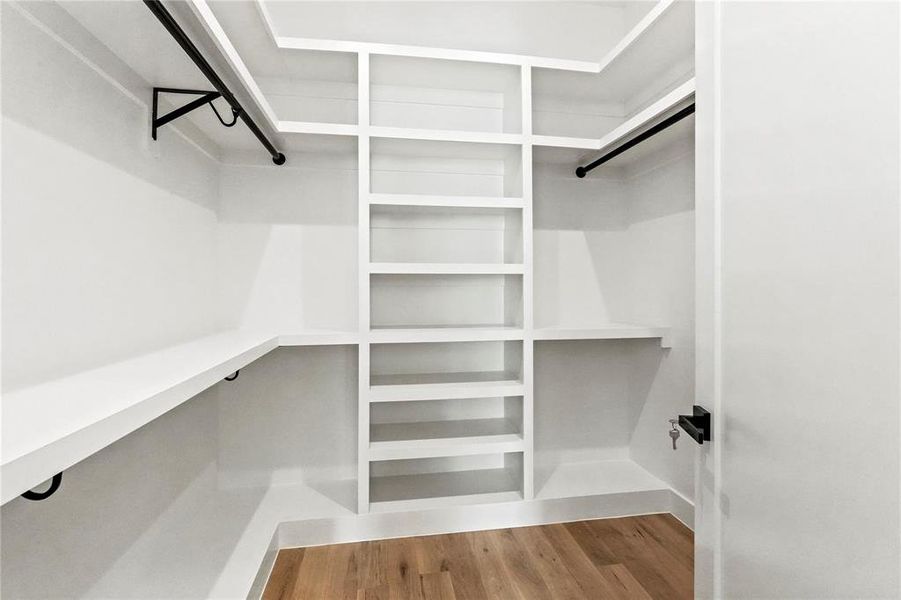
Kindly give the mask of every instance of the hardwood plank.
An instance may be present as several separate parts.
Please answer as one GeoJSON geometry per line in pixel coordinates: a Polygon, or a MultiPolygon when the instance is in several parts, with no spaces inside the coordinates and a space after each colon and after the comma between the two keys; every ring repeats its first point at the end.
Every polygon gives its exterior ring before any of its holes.
{"type": "Polygon", "coordinates": [[[360,544],[348,543],[328,546],[327,563],[324,575],[326,579],[324,598],[336,600],[356,600],[358,585],[360,544]]]}
{"type": "Polygon", "coordinates": [[[290,599],[304,554],[304,548],[293,548],[279,551],[267,584],[261,600],[286,600],[290,599]]]}
{"type": "Polygon", "coordinates": [[[479,567],[479,577],[485,590],[485,598],[493,600],[524,600],[522,596],[514,583],[505,567],[502,555],[490,543],[484,532],[463,533],[468,547],[479,567]]]}
{"type": "Polygon", "coordinates": [[[447,571],[424,573],[420,575],[420,581],[421,593],[423,600],[456,600],[453,587],[451,573],[447,571]]]}
{"type": "Polygon", "coordinates": [[[391,600],[421,600],[420,572],[416,547],[416,538],[400,538],[387,541],[387,577],[391,600]]]}
{"type": "Polygon", "coordinates": [[[689,599],[693,594],[693,533],[670,515],[651,515],[639,517],[608,519],[522,528],[382,540],[280,551],[263,595],[263,600],[592,600],[598,598],[614,600],[689,599]]]}
{"type": "Polygon", "coordinates": [[[294,587],[288,597],[294,600],[304,600],[324,597],[327,580],[323,575],[326,571],[330,546],[318,546],[305,549],[303,560],[300,565],[294,587]]]}
{"type": "Polygon", "coordinates": [[[554,546],[567,569],[576,580],[585,594],[588,598],[633,599],[650,599],[650,595],[640,586],[627,585],[629,581],[625,578],[619,577],[620,571],[615,568],[622,565],[596,565],[589,557],[564,525],[545,526],[545,534],[554,546]]]}
{"type": "Polygon", "coordinates": [[[540,527],[524,527],[511,530],[517,542],[530,556],[535,569],[547,585],[552,597],[558,600],[585,600],[592,597],[584,594],[578,583],[567,569],[562,559],[540,527]]]}
{"type": "Polygon", "coordinates": [[[553,596],[539,573],[533,568],[532,561],[526,550],[517,543],[510,529],[483,532],[489,542],[502,557],[504,567],[521,595],[529,600],[547,599],[552,600],[553,596]]]}
{"type": "MultiPolygon", "coordinates": [[[[688,597],[685,588],[687,574],[683,574],[677,570],[672,569],[673,558],[662,555],[650,544],[654,539],[637,530],[634,519],[602,519],[594,521],[583,522],[582,526],[596,540],[601,541],[610,548],[615,555],[621,558],[621,562],[648,593],[654,598],[664,598],[668,600],[691,597],[691,584],[688,580],[688,597]]],[[[585,543],[590,543],[587,537],[585,543]]]]}

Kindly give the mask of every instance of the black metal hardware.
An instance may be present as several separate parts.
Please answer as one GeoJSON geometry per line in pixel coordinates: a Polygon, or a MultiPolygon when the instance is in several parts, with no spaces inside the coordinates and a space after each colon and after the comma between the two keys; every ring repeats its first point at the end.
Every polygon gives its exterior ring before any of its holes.
{"type": "Polygon", "coordinates": [[[43,492],[27,491],[20,496],[31,501],[40,501],[50,497],[58,490],[61,484],[62,476],[62,471],[52,477],[51,484],[47,490],[43,492]]]}
{"type": "MultiPolygon", "coordinates": [[[[175,93],[193,93],[206,95],[166,115],[167,120],[161,123],[153,123],[154,140],[156,128],[204,104],[210,103],[217,97],[221,96],[230,105],[235,121],[240,118],[257,138],[270,154],[274,163],[281,166],[287,159],[272,143],[242,106],[168,11],[159,0],[144,0],[145,4],[157,18],[214,87],[217,92],[179,90],[175,93]],[[214,97],[209,97],[214,93],[218,95],[214,97]]],[[[158,90],[154,88],[154,121],[156,121],[156,101],[158,90]]],[[[233,125],[226,124],[216,111],[218,119],[226,126],[233,125]]],[[[165,88],[158,88],[164,91],[173,91],[165,88]]]]}
{"type": "Polygon", "coordinates": [[[681,428],[699,444],[712,439],[712,421],[710,412],[700,406],[696,405],[693,408],[693,415],[689,416],[685,415],[679,415],[678,419],[678,423],[681,428]]]}
{"type": "Polygon", "coordinates": [[[584,178],[588,172],[612,159],[645,140],[660,132],[695,112],[695,104],[692,103],[643,132],[614,149],[587,165],[577,167],[575,171],[576,176],[580,178],[584,178]]]}
{"type": "Polygon", "coordinates": [[[228,376],[224,378],[227,381],[233,381],[237,379],[240,373],[240,369],[239,368],[232,376],[228,376]]]}
{"type": "Polygon", "coordinates": [[[211,107],[218,117],[219,116],[212,101],[222,96],[219,92],[181,89],[171,88],[161,88],[153,87],[151,135],[153,140],[157,140],[157,130],[164,125],[198,108],[207,104],[211,107]],[[158,116],[158,98],[160,93],[186,94],[193,95],[200,95],[201,97],[190,102],[181,107],[161,116],[158,116]]]}

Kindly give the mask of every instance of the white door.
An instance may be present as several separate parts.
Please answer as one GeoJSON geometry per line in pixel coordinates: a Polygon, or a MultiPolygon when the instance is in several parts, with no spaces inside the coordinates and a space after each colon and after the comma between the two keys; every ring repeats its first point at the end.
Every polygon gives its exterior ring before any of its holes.
{"type": "Polygon", "coordinates": [[[725,2],[698,3],[697,57],[698,402],[714,414],[713,442],[698,449],[696,532],[696,594],[702,598],[899,598],[899,222],[899,5],[895,2],[725,2]]]}

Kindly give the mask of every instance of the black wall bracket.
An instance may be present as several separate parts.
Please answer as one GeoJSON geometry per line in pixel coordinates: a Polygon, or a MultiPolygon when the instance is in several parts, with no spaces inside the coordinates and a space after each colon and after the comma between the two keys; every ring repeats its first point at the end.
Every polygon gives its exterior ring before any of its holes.
{"type": "Polygon", "coordinates": [[[710,412],[700,406],[694,405],[692,416],[684,415],[679,415],[678,420],[679,426],[695,440],[698,444],[702,444],[706,441],[711,441],[712,437],[712,420],[710,412]]]}
{"type": "Polygon", "coordinates": [[[48,498],[54,494],[60,487],[62,479],[62,471],[53,476],[50,485],[47,490],[42,492],[28,491],[20,495],[24,498],[31,501],[40,501],[48,498]]]}
{"type": "Polygon", "coordinates": [[[181,117],[205,105],[209,105],[222,125],[226,127],[231,127],[235,125],[240,114],[240,109],[232,108],[232,120],[229,124],[221,116],[213,103],[217,98],[223,97],[218,91],[208,91],[172,88],[162,88],[154,87],[152,102],[152,139],[157,140],[157,130],[164,125],[181,117]],[[195,95],[200,97],[164,115],[160,116],[158,112],[158,101],[160,93],[195,95]]]}

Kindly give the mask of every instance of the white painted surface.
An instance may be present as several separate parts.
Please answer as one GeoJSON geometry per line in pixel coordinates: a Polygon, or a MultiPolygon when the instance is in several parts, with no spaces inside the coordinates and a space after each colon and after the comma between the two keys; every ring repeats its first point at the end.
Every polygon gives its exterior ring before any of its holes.
{"type": "Polygon", "coordinates": [[[899,595],[899,11],[897,3],[724,3],[711,4],[700,26],[698,87],[699,177],[711,178],[699,191],[699,239],[703,241],[699,283],[699,401],[714,411],[716,444],[699,452],[699,597],[893,598],[899,595]]]}
{"type": "MultiPolygon", "coordinates": [[[[155,598],[180,594],[234,597],[263,582],[256,566],[271,564],[275,526],[286,520],[284,540],[321,543],[462,527],[452,505],[473,503],[469,528],[673,509],[685,518],[687,503],[667,488],[686,489],[680,470],[687,452],[660,461],[669,440],[661,426],[689,397],[687,325],[680,313],[692,301],[689,282],[675,283],[691,244],[685,161],[647,175],[678,156],[647,149],[580,181],[571,176],[578,152],[601,147],[600,132],[532,136],[542,112],[533,108],[533,65],[590,71],[598,64],[437,49],[321,42],[342,55],[315,50],[283,50],[289,75],[264,70],[267,50],[253,51],[250,36],[234,45],[273,102],[290,153],[288,165],[277,169],[256,153],[227,152],[224,163],[188,177],[190,160],[158,175],[167,186],[180,177],[209,191],[208,228],[197,242],[212,266],[190,282],[210,284],[204,317],[216,323],[272,333],[268,344],[333,348],[283,348],[245,368],[237,381],[209,392],[218,405],[188,403],[67,471],[67,478],[90,474],[101,488],[116,487],[124,497],[142,489],[141,468],[140,440],[152,437],[148,452],[162,458],[156,476],[184,450],[162,426],[206,433],[196,444],[204,469],[148,496],[148,512],[114,549],[122,558],[113,566],[110,554],[87,560],[78,583],[85,596],[117,597],[132,586],[155,598]],[[461,436],[448,435],[449,421],[475,422],[514,423],[513,431],[461,436]],[[630,327],[613,331],[602,325],[617,322],[671,325],[677,344],[665,354],[653,340],[619,338],[662,337],[670,328],[630,327]],[[453,59],[446,88],[427,78],[437,59],[453,59]],[[416,526],[393,515],[429,507],[445,508],[418,514],[416,526]],[[191,570],[189,554],[205,547],[208,561],[191,570]],[[390,102],[408,106],[433,101],[436,107],[397,111],[390,102]],[[377,55],[371,86],[369,49],[377,55]],[[172,573],[165,582],[143,574],[172,573]],[[203,428],[218,421],[215,436],[203,428]],[[503,73],[503,87],[490,80],[503,73]],[[543,336],[561,341],[532,343],[543,336]]],[[[75,485],[67,502],[48,504],[49,524],[67,518],[92,523],[91,491],[75,485]]],[[[32,529],[53,540],[14,499],[3,511],[17,516],[22,534],[3,547],[4,554],[27,551],[32,529]]],[[[622,123],[638,100],[623,97],[612,102],[611,128],[622,123]]],[[[4,571],[4,591],[27,588],[14,564],[4,571]]],[[[640,11],[613,7],[622,29],[641,19],[640,11]]],[[[146,138],[146,120],[136,119],[120,129],[146,138]]],[[[108,523],[126,517],[127,503],[105,510],[108,523]]],[[[645,85],[658,96],[672,91],[666,79],[645,85]]],[[[168,234],[154,237],[153,254],[169,242],[168,234]]],[[[234,16],[253,6],[236,4],[222,10],[234,16]]],[[[20,572],[38,581],[40,565],[20,572]]],[[[592,96],[590,111],[607,111],[592,96]]],[[[78,149],[86,144],[77,134],[69,140],[78,149]]],[[[167,214],[168,222],[183,223],[184,216],[167,214]]]]}
{"type": "MultiPolygon", "coordinates": [[[[564,59],[597,62],[625,31],[624,13],[622,7],[593,3],[560,4],[553,2],[532,2],[525,4],[487,4],[479,2],[440,2],[412,5],[405,2],[345,2],[333,5],[314,2],[285,3],[263,1],[277,39],[304,38],[405,46],[455,49],[462,54],[466,51],[542,56],[564,59]]],[[[492,62],[505,62],[494,57],[492,62]]]]}
{"type": "Polygon", "coordinates": [[[3,389],[10,390],[67,375],[211,333],[222,326],[211,306],[215,298],[215,252],[218,164],[168,131],[154,148],[146,135],[149,95],[143,93],[121,63],[74,22],[64,21],[67,42],[50,36],[12,4],[3,8],[3,299],[3,389]],[[37,99],[61,97],[68,101],[52,108],[37,99]],[[83,60],[72,54],[62,43],[77,45],[83,60]]]}

